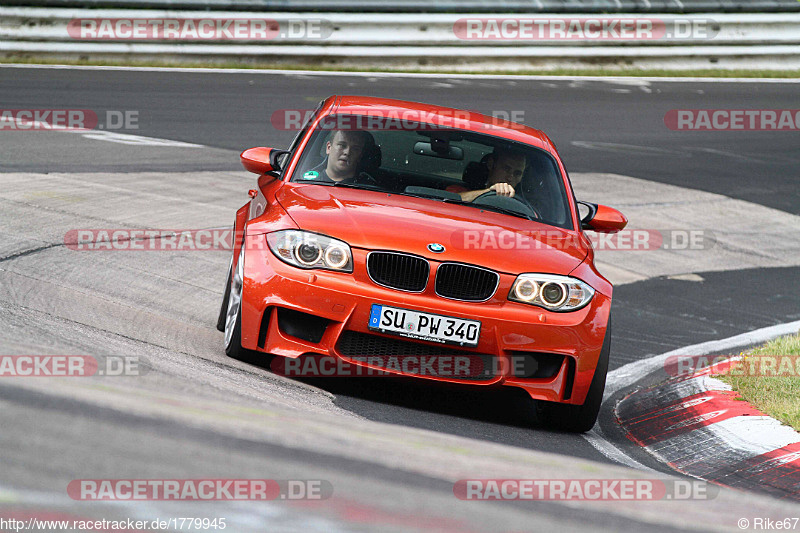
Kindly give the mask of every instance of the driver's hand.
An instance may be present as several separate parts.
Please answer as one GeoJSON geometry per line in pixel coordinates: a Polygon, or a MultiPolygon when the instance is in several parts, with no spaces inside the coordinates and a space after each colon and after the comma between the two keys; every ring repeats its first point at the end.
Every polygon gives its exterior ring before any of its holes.
{"type": "Polygon", "coordinates": [[[502,183],[497,183],[491,186],[489,190],[495,191],[496,194],[501,196],[514,197],[515,195],[515,190],[513,186],[504,182],[500,182],[502,183]]]}

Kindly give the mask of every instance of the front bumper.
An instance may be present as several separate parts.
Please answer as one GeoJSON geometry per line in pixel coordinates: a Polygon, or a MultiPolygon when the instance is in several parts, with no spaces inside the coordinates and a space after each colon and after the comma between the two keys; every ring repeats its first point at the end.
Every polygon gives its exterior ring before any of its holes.
{"type": "MultiPolygon", "coordinates": [[[[478,303],[451,300],[434,295],[433,284],[437,263],[431,259],[431,277],[425,292],[411,293],[381,287],[370,280],[366,270],[366,250],[353,248],[354,273],[350,274],[320,270],[302,270],[281,262],[267,249],[265,235],[247,235],[242,303],[242,346],[248,349],[290,358],[313,354],[333,357],[362,367],[383,368],[369,358],[354,358],[352,338],[368,335],[381,340],[376,345],[396,344],[395,340],[430,348],[432,354],[439,353],[443,345],[382,334],[368,329],[371,305],[375,303],[401,308],[481,321],[481,334],[476,348],[446,347],[451,351],[492,359],[493,375],[482,379],[424,375],[389,369],[393,373],[441,381],[482,385],[505,385],[523,388],[535,399],[576,404],[584,403],[602,347],[610,309],[611,299],[597,292],[587,307],[573,312],[557,313],[505,299],[516,276],[501,273],[498,289],[489,301],[478,303]],[[319,337],[301,338],[281,325],[278,315],[287,309],[323,319],[319,337]],[[560,364],[546,377],[526,377],[514,369],[522,357],[560,357],[560,364]]],[[[375,353],[357,354],[370,357],[375,353]]]]}

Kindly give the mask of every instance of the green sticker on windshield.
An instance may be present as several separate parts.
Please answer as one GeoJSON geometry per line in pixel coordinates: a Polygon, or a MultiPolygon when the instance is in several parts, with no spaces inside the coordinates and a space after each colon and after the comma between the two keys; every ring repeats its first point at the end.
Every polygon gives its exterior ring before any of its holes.
{"type": "Polygon", "coordinates": [[[304,173],[302,177],[304,179],[310,180],[315,179],[319,176],[319,173],[315,171],[309,171],[305,173],[304,173]]]}

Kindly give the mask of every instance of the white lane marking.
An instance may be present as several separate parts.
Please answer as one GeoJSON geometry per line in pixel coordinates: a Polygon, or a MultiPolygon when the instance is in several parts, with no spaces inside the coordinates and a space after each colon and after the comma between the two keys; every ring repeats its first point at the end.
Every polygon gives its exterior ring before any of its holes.
{"type": "Polygon", "coordinates": [[[613,461],[618,463],[638,470],[652,472],[658,472],[646,466],[625,454],[625,453],[610,442],[605,436],[598,424],[593,429],[582,436],[597,450],[604,456],[613,461]]]}
{"type": "Polygon", "coordinates": [[[595,150],[600,150],[613,152],[634,153],[644,155],[669,155],[684,158],[691,157],[691,154],[684,152],[666,149],[647,146],[613,143],[589,141],[571,141],[572,146],[595,150]]]}
{"type": "Polygon", "coordinates": [[[703,277],[697,274],[691,273],[687,274],[681,274],[668,276],[668,279],[681,281],[696,282],[701,282],[705,281],[703,277]]]}
{"type": "Polygon", "coordinates": [[[635,78],[635,77],[628,80],[615,80],[608,83],[619,85],[626,85],[642,87],[648,87],[651,83],[643,78],[635,78]]]}
{"type": "MultiPolygon", "coordinates": [[[[299,70],[260,69],[187,68],[114,66],[72,65],[5,64],[0,64],[0,68],[21,68],[83,70],[162,72],[203,73],[237,73],[300,76],[351,76],[381,78],[453,78],[453,73],[417,73],[395,72],[325,71],[299,70]]],[[[535,81],[570,81],[574,80],[624,83],[633,80],[656,82],[689,83],[764,83],[777,84],[781,83],[794,84],[800,83],[800,78],[719,78],[697,77],[648,77],[626,76],[566,76],[544,75],[514,75],[470,74],[457,74],[462,79],[526,80],[535,81]]]]}
{"type": "MultiPolygon", "coordinates": [[[[604,406],[610,397],[620,390],[634,383],[659,368],[663,368],[664,364],[669,357],[680,355],[686,356],[703,355],[763,343],[781,336],[797,333],[800,328],[800,320],[788,323],[763,328],[724,339],[710,341],[684,347],[662,354],[627,364],[608,373],[604,397],[604,406]]],[[[631,467],[653,471],[626,454],[607,438],[599,425],[582,436],[599,452],[609,459],[631,467]]]]}
{"type": "Polygon", "coordinates": [[[106,131],[93,131],[90,133],[83,133],[82,137],[90,139],[105,141],[121,144],[144,146],[174,147],[193,148],[206,148],[203,145],[173,140],[149,137],[123,133],[106,131]]]}
{"type": "Polygon", "coordinates": [[[692,151],[696,151],[716,155],[722,156],[729,157],[746,161],[757,162],[761,163],[766,161],[766,159],[752,157],[727,151],[709,148],[697,147],[686,147],[686,149],[692,151]]]}
{"type": "MultiPolygon", "coordinates": [[[[13,117],[0,117],[0,123],[9,123],[14,122],[16,130],[31,131],[55,131],[63,133],[78,133],[84,138],[111,142],[121,144],[145,146],[192,148],[207,148],[203,145],[173,140],[142,136],[125,133],[98,130],[72,129],[66,127],[35,121],[29,121],[13,117]]],[[[5,128],[0,124],[0,132],[5,128]]]]}

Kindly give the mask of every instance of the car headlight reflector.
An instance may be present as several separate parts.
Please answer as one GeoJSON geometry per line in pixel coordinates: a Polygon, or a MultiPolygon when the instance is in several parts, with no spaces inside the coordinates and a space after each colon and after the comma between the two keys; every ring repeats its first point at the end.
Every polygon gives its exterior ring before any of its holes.
{"type": "Polygon", "coordinates": [[[345,242],[322,235],[298,230],[283,230],[267,234],[267,240],[270,249],[276,257],[289,264],[303,269],[323,269],[347,272],[352,272],[353,268],[351,251],[349,245],[345,242]]]}
{"type": "Polygon", "coordinates": [[[559,307],[567,299],[568,292],[563,284],[554,282],[546,282],[542,287],[541,299],[548,307],[559,307]]]}
{"type": "Polygon", "coordinates": [[[321,258],[323,253],[321,247],[314,240],[309,240],[308,242],[304,242],[298,245],[294,249],[295,257],[302,265],[310,267],[318,263],[321,258]]]}
{"type": "Polygon", "coordinates": [[[530,302],[538,296],[539,288],[538,284],[536,281],[529,279],[524,279],[514,284],[514,294],[518,300],[525,302],[530,302]]]}
{"type": "Polygon", "coordinates": [[[342,247],[336,244],[333,244],[327,248],[325,252],[325,262],[332,268],[340,269],[345,266],[350,259],[349,251],[342,247]]]}
{"type": "Polygon", "coordinates": [[[508,296],[509,300],[535,305],[552,311],[573,311],[584,307],[592,298],[595,292],[593,288],[579,279],[566,276],[547,274],[525,273],[519,275],[515,281],[508,296]]]}

